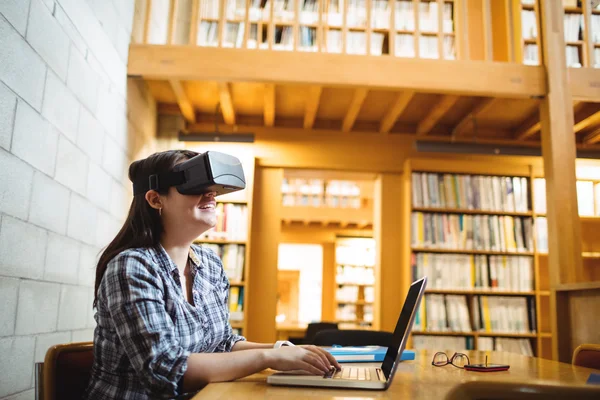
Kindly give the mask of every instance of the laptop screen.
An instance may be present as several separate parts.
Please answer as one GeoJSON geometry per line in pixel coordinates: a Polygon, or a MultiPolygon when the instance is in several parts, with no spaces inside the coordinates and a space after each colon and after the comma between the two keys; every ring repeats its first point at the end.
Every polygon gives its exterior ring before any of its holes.
{"type": "Polygon", "coordinates": [[[406,340],[414,322],[415,311],[418,309],[425,286],[427,278],[425,277],[412,284],[405,301],[396,326],[394,332],[392,342],[387,351],[383,362],[381,368],[389,385],[394,367],[401,355],[406,345],[406,340]]]}

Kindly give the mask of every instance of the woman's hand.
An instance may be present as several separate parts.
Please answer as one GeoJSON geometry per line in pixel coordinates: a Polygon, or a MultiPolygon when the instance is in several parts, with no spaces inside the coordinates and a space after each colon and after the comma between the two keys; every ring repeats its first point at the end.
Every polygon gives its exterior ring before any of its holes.
{"type": "Polygon", "coordinates": [[[337,370],[341,368],[339,364],[331,354],[324,350],[315,346],[310,345],[306,346],[284,346],[278,349],[265,350],[265,354],[267,359],[267,367],[282,371],[303,370],[315,375],[322,375],[330,371],[332,364],[337,370]]]}

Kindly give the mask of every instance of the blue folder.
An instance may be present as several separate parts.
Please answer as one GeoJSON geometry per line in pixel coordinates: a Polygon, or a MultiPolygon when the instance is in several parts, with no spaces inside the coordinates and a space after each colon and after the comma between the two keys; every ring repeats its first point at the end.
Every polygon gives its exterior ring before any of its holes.
{"type": "MultiPolygon", "coordinates": [[[[341,363],[372,362],[383,362],[388,347],[376,346],[363,346],[349,347],[333,346],[333,347],[324,348],[333,355],[337,361],[341,363]]],[[[415,360],[415,352],[412,350],[404,350],[401,357],[401,361],[410,360],[415,360]]]]}

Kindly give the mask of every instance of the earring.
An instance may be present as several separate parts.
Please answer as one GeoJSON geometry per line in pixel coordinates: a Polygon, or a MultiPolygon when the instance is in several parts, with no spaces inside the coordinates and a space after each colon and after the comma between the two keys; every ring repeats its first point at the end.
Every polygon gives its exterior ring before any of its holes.
{"type": "Polygon", "coordinates": [[[159,208],[159,216],[162,216],[162,208],[159,208]]]}

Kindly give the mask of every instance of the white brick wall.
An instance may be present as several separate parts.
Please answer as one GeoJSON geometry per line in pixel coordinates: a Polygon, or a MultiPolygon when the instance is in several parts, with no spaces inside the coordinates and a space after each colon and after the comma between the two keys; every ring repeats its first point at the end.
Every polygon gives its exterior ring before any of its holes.
{"type": "Polygon", "coordinates": [[[29,10],[29,0],[4,0],[0,2],[0,12],[12,25],[20,34],[24,36],[27,24],[27,18],[29,10]]]}
{"type": "Polygon", "coordinates": [[[71,141],[75,142],[77,135],[77,126],[79,118],[80,107],[79,103],[69,88],[62,82],[58,78],[53,72],[48,71],[46,83],[42,111],[42,115],[56,127],[56,129],[68,137],[71,141]]]}
{"type": "Polygon", "coordinates": [[[35,339],[34,337],[10,337],[6,338],[0,338],[0,358],[2,361],[0,364],[0,377],[2,377],[2,385],[0,385],[0,397],[23,391],[31,387],[31,380],[32,382],[35,339]]]}
{"type": "Polygon", "coordinates": [[[0,400],[33,399],[33,363],[42,359],[48,347],[57,343],[92,340],[95,323],[92,305],[96,265],[101,247],[106,245],[120,228],[131,200],[131,184],[126,177],[129,162],[147,155],[155,149],[156,106],[144,82],[140,79],[130,83],[126,79],[129,40],[134,10],[134,0],[1,0],[0,5],[0,322],[0,400]]]}
{"type": "Polygon", "coordinates": [[[58,141],[58,134],[47,121],[26,103],[23,101],[18,101],[16,113],[11,152],[31,165],[41,171],[50,176],[54,175],[55,164],[56,160],[56,152],[58,141]]]}
{"type": "Polygon", "coordinates": [[[22,280],[20,285],[18,302],[16,326],[15,331],[16,335],[22,335],[52,332],[56,330],[59,301],[60,285],[55,283],[50,283],[26,280],[22,280]]]}
{"type": "Polygon", "coordinates": [[[33,190],[29,217],[29,221],[37,225],[60,234],[65,234],[67,229],[67,220],[69,209],[69,190],[58,182],[39,172],[35,172],[33,182],[33,190]]]}
{"type": "Polygon", "coordinates": [[[43,275],[45,257],[47,242],[47,231],[17,219],[4,215],[0,227],[0,275],[36,279],[41,279],[43,275]]]}
{"type": "Polygon", "coordinates": [[[46,70],[46,65],[36,52],[31,48],[25,40],[4,18],[0,18],[0,46],[3,58],[0,64],[0,76],[3,82],[38,111],[41,107],[46,70]]]}
{"type": "Polygon", "coordinates": [[[0,147],[9,150],[10,148],[11,141],[14,124],[14,118],[16,107],[16,96],[4,85],[0,84],[0,147]]]}
{"type": "Polygon", "coordinates": [[[70,141],[61,135],[59,139],[58,148],[55,179],[72,190],[80,194],[85,196],[87,191],[89,161],[86,155],[70,141]]]}
{"type": "Polygon", "coordinates": [[[44,276],[44,280],[51,281],[77,284],[79,271],[80,253],[81,246],[80,242],[74,240],[61,235],[50,233],[48,237],[48,241],[45,264],[44,276]]]}
{"type": "Polygon", "coordinates": [[[70,42],[68,37],[55,19],[52,17],[51,12],[45,4],[40,0],[31,0],[31,7],[29,17],[28,28],[26,38],[29,43],[46,62],[64,83],[66,79],[69,58],[69,52],[70,42]]]}
{"type": "Polygon", "coordinates": [[[87,323],[88,311],[91,307],[91,303],[89,301],[89,288],[79,286],[63,285],[60,294],[60,300],[58,320],[58,330],[69,330],[86,328],[87,323]]]}
{"type": "Polygon", "coordinates": [[[16,318],[18,292],[19,280],[14,278],[0,277],[0,320],[3,321],[0,325],[0,336],[8,336],[14,334],[14,322],[16,318]]]}
{"type": "Polygon", "coordinates": [[[29,209],[33,178],[34,169],[29,165],[21,160],[17,157],[1,149],[0,150],[0,171],[4,171],[0,176],[0,212],[4,212],[24,220],[27,219],[29,209]]]}

